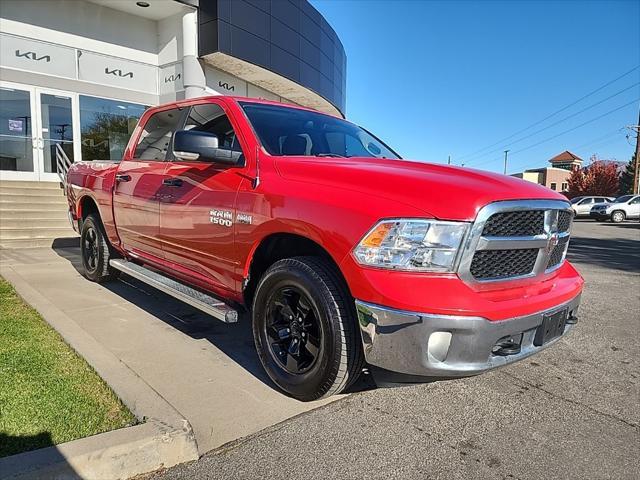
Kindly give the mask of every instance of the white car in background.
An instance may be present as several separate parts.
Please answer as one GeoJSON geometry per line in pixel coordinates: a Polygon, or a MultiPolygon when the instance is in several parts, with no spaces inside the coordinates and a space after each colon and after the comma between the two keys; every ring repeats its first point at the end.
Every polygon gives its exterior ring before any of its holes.
{"type": "Polygon", "coordinates": [[[572,199],[571,202],[571,207],[574,212],[576,217],[585,216],[589,216],[592,208],[596,205],[607,203],[614,201],[614,197],[596,196],[580,196],[572,199]]]}
{"type": "Polygon", "coordinates": [[[610,218],[615,224],[623,221],[626,219],[640,219],[640,195],[624,195],[617,198],[612,202],[594,206],[590,212],[590,217],[599,220],[605,220],[610,218]]]}

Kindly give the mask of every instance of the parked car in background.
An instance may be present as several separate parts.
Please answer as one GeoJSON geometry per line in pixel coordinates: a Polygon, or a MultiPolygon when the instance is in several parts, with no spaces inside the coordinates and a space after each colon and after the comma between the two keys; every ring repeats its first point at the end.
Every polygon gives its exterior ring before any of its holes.
{"type": "Polygon", "coordinates": [[[571,200],[571,207],[574,212],[576,217],[585,216],[589,216],[592,208],[595,205],[613,202],[614,198],[613,197],[595,196],[579,196],[581,197],[576,197],[571,200]]]}
{"type": "Polygon", "coordinates": [[[610,219],[615,223],[619,223],[627,219],[636,219],[640,218],[640,195],[624,195],[614,200],[610,203],[606,203],[592,207],[590,213],[590,217],[600,221],[610,219]]]}

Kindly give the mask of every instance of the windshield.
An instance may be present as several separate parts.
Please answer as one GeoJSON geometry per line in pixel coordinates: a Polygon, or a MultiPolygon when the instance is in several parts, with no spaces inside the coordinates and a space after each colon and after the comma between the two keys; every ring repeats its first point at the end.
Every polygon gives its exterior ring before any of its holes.
{"type": "Polygon", "coordinates": [[[571,200],[571,204],[575,204],[582,200],[582,199],[586,197],[581,196],[580,197],[576,197],[571,200]]]}
{"type": "Polygon", "coordinates": [[[290,156],[361,157],[400,159],[399,155],[374,136],[362,128],[351,123],[325,114],[281,106],[246,102],[239,102],[265,149],[272,155],[290,156]]]}
{"type": "Polygon", "coordinates": [[[632,198],[633,198],[633,195],[624,195],[617,198],[612,202],[615,203],[624,203],[628,201],[632,198]]]}

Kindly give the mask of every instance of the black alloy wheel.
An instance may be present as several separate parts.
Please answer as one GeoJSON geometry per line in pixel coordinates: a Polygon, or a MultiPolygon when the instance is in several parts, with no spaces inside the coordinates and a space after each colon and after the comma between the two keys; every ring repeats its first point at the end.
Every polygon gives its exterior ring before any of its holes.
{"type": "Polygon", "coordinates": [[[103,230],[99,217],[95,214],[90,214],[84,220],[82,224],[81,237],[81,256],[84,269],[84,274],[86,278],[98,283],[112,280],[118,277],[120,272],[114,269],[109,265],[109,261],[112,255],[109,243],[103,230]]]}
{"type": "Polygon", "coordinates": [[[83,246],[82,250],[84,259],[85,266],[87,273],[92,274],[97,270],[99,258],[99,249],[97,233],[94,225],[89,225],[86,229],[82,240],[83,242],[83,246]]]}
{"type": "Polygon", "coordinates": [[[310,370],[318,359],[322,345],[323,334],[321,325],[318,319],[318,314],[310,298],[300,289],[294,286],[288,286],[278,290],[270,297],[266,312],[265,333],[270,342],[269,349],[275,360],[288,372],[292,374],[301,374],[310,370]]]}
{"type": "Polygon", "coordinates": [[[314,400],[342,392],[356,380],[362,371],[364,360],[362,345],[356,318],[355,304],[338,269],[325,258],[300,256],[280,260],[271,265],[259,280],[252,302],[252,329],[258,357],[270,379],[287,394],[302,401],[314,400]]]}

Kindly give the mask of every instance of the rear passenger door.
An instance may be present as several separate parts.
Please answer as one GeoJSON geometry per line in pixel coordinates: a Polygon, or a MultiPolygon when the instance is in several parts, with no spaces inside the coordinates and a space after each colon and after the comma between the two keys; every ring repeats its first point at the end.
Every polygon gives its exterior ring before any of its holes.
{"type": "Polygon", "coordinates": [[[580,215],[586,215],[590,213],[590,211],[594,204],[594,200],[591,196],[580,201],[577,206],[577,214],[580,215]]]}
{"type": "Polygon", "coordinates": [[[131,158],[124,158],[118,169],[113,197],[114,217],[119,236],[126,250],[138,255],[162,258],[163,253],[159,237],[159,200],[162,194],[165,163],[172,137],[182,118],[184,109],[170,108],[153,112],[144,125],[131,158]]]}
{"type": "Polygon", "coordinates": [[[637,196],[629,202],[629,212],[627,216],[631,218],[639,218],[640,216],[640,196],[637,196]]]}
{"type": "MultiPolygon", "coordinates": [[[[234,246],[234,235],[236,216],[235,202],[238,190],[243,180],[240,174],[244,167],[230,167],[206,161],[184,161],[173,158],[166,166],[165,181],[170,185],[160,202],[160,235],[166,260],[186,268],[202,281],[223,292],[235,290],[236,286],[234,274],[239,262],[234,246]]],[[[213,101],[192,106],[186,114],[184,130],[197,130],[212,133],[218,137],[220,149],[227,149],[244,155],[241,144],[227,112],[222,105],[213,101]]]]}

